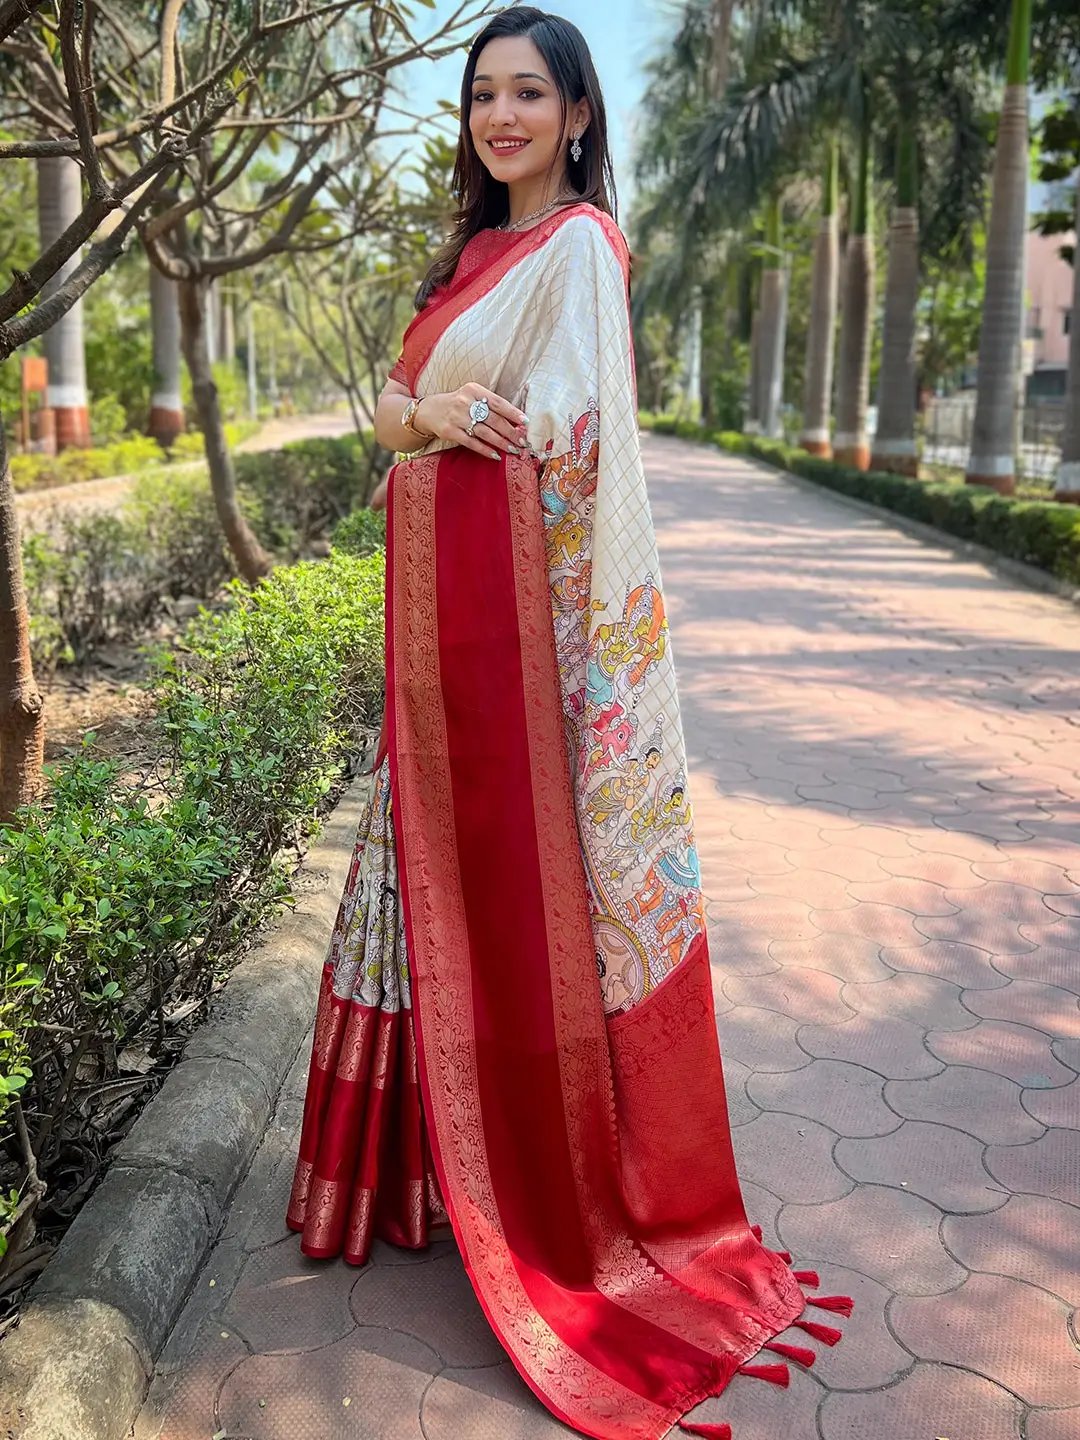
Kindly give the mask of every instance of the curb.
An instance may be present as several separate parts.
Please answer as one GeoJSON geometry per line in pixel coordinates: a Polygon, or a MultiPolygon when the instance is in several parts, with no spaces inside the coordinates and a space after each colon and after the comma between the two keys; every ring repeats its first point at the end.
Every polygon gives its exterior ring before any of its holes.
{"type": "Polygon", "coordinates": [[[115,1152],[106,1175],[80,1212],[33,1291],[17,1327],[0,1345],[0,1435],[7,1440],[125,1440],[146,1394],[155,1363],[223,1223],[229,1200],[256,1152],[280,1089],[311,1028],[322,967],[371,779],[363,776],[344,793],[295,877],[297,904],[234,971],[176,1066],[115,1152]]]}
{"type": "MultiPolygon", "coordinates": [[[[824,497],[910,535],[915,538],[979,562],[1003,576],[1025,587],[1056,596],[1076,606],[1080,606],[1080,588],[1037,567],[1004,555],[974,541],[966,540],[882,506],[847,495],[755,457],[739,455],[705,441],[683,440],[683,443],[698,445],[726,458],[747,464],[805,491],[824,497]]],[[[682,437],[647,431],[666,440],[682,440],[682,437]]]]}

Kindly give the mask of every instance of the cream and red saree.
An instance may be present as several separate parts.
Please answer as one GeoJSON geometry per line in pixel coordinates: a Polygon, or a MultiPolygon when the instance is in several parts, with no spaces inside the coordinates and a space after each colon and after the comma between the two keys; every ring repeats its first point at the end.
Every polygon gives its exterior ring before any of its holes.
{"type": "MultiPolygon", "coordinates": [[[[467,248],[453,282],[410,325],[398,374],[420,395],[479,380],[526,411],[532,456],[487,461],[465,449],[435,446],[393,469],[389,502],[386,742],[324,976],[291,1219],[308,1254],[365,1261],[374,1235],[417,1246],[447,1213],[481,1306],[522,1376],[553,1413],[585,1435],[611,1440],[656,1440],[741,1371],[785,1383],[785,1366],[746,1364],[792,1322],[830,1344],[838,1331],[799,1319],[814,1277],[763,1246],[745,1216],[730,1143],[670,639],[639,449],[627,301],[628,256],[618,227],[594,207],[576,205],[523,234],[483,232],[467,248]]],[[[808,1364],[813,1352],[780,1344],[781,1355],[808,1364]]],[[[692,1433],[722,1436],[727,1427],[683,1425],[692,1433]]],[[[850,1303],[836,1298],[813,1302],[840,1311],[850,1303]]]]}

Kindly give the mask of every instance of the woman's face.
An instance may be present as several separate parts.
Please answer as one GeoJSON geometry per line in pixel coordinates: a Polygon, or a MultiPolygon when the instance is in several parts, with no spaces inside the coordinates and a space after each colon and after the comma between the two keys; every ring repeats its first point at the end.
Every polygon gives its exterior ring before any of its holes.
{"type": "Polygon", "coordinates": [[[473,82],[469,126],[475,149],[494,179],[511,185],[550,173],[560,178],[564,170],[566,145],[573,130],[583,133],[589,112],[585,100],[568,108],[566,133],[563,129],[562,106],[558,89],[538,48],[526,37],[502,37],[489,42],[480,53],[473,82]]]}

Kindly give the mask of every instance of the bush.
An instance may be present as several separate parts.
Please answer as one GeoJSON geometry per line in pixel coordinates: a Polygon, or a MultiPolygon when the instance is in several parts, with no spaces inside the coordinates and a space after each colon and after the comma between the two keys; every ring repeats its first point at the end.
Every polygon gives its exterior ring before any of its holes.
{"type": "Polygon", "coordinates": [[[336,549],[361,558],[386,546],[386,511],[374,511],[364,507],[354,511],[336,524],[331,534],[331,544],[336,549]]]}
{"type": "Polygon", "coordinates": [[[296,556],[315,538],[325,535],[332,526],[364,503],[388,457],[374,442],[373,437],[352,435],[335,438],[318,438],[292,443],[279,450],[235,456],[237,484],[243,493],[248,517],[263,543],[280,552],[296,556]]]}
{"type": "MultiPolygon", "coordinates": [[[[0,828],[0,1192],[23,1189],[28,1171],[12,1133],[14,1099],[33,1120],[35,1154],[58,1218],[72,1208],[64,1189],[85,1189],[86,1167],[100,1165],[104,1133],[112,1128],[109,1085],[121,1072],[125,1048],[160,1070],[178,1049],[170,1013],[180,1001],[205,995],[252,926],[288,894],[279,852],[314,829],[318,807],[361,750],[379,714],[383,681],[383,555],[359,559],[335,552],[328,561],[278,571],[251,591],[234,584],[228,611],[194,621],[178,654],[158,657],[155,680],[161,751],[147,779],[123,780],[116,764],[97,761],[89,744],[50,769],[48,798],[20,812],[17,825],[0,828]]],[[[0,1205],[0,1282],[4,1274],[4,1217],[13,1207],[0,1205]]]]}
{"type": "Polygon", "coordinates": [[[731,453],[750,456],[850,496],[876,504],[1037,567],[1067,582],[1080,585],[1080,507],[1053,502],[1001,496],[990,490],[942,481],[927,482],[882,472],[863,472],[822,457],[815,457],[782,442],[730,432],[710,431],[673,417],[643,413],[638,417],[641,428],[711,443],[731,453]]]}

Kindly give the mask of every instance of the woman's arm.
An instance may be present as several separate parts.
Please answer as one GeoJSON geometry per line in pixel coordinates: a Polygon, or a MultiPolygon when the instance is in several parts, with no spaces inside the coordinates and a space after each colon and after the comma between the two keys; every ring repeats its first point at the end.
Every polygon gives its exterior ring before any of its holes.
{"type": "MultiPolygon", "coordinates": [[[[527,418],[519,409],[479,384],[469,383],[456,392],[434,394],[421,399],[413,417],[417,429],[432,438],[437,438],[471,449],[487,458],[498,459],[500,451],[517,454],[526,441],[524,427],[527,418]],[[482,396],[488,403],[490,412],[486,423],[476,426],[473,436],[466,433],[471,421],[469,412],[471,404],[482,396]]],[[[374,427],[376,440],[387,450],[407,453],[418,449],[422,443],[417,434],[401,423],[404,410],[412,397],[407,387],[394,380],[388,380],[377,402],[374,427]]]]}

